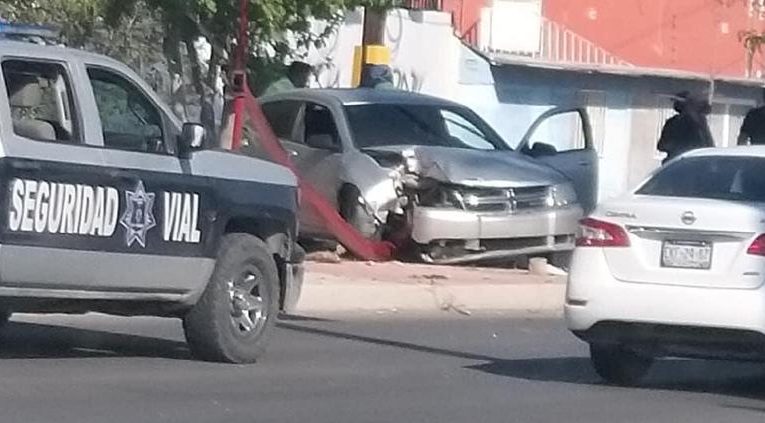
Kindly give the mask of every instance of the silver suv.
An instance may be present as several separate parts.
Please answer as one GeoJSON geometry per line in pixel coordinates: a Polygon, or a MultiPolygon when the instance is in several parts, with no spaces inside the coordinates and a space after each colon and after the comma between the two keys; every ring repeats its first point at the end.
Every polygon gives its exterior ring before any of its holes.
{"type": "MultiPolygon", "coordinates": [[[[336,90],[298,90],[262,98],[263,109],[273,128],[304,177],[329,199],[346,219],[369,238],[386,238],[402,244],[413,244],[421,258],[428,262],[453,263],[504,258],[527,254],[564,254],[573,250],[578,219],[594,206],[597,180],[597,155],[593,147],[587,113],[579,108],[554,109],[545,113],[534,123],[515,149],[511,148],[491,127],[467,107],[441,99],[397,90],[340,89],[336,90]]],[[[301,211],[301,236],[327,238],[332,236],[317,215],[307,208],[301,211]]],[[[264,158],[256,143],[247,149],[250,154],[264,158]]]]}
{"type": "Polygon", "coordinates": [[[297,181],[288,168],[222,151],[203,150],[204,128],[194,124],[181,124],[145,83],[124,65],[104,57],[61,47],[2,40],[0,44],[0,180],[0,323],[6,323],[12,313],[82,313],[92,311],[121,315],[152,315],[180,317],[192,352],[202,359],[240,363],[253,362],[262,351],[280,308],[295,303],[302,280],[301,255],[296,247],[297,181]]]}

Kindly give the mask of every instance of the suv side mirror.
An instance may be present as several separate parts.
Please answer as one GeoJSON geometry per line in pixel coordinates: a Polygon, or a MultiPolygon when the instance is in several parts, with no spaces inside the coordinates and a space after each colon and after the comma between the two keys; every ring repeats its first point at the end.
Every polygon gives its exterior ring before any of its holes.
{"type": "Polygon", "coordinates": [[[536,157],[549,156],[556,155],[558,152],[556,148],[552,145],[540,142],[536,142],[532,147],[529,153],[532,157],[536,157]]]}
{"type": "Polygon", "coordinates": [[[201,149],[203,147],[206,136],[206,131],[203,125],[195,123],[184,123],[181,134],[179,138],[179,150],[182,157],[187,157],[193,151],[201,149]]]}
{"type": "Polygon", "coordinates": [[[339,149],[338,144],[333,136],[329,134],[313,134],[308,136],[306,140],[306,145],[313,148],[331,151],[338,151],[339,149]]]}

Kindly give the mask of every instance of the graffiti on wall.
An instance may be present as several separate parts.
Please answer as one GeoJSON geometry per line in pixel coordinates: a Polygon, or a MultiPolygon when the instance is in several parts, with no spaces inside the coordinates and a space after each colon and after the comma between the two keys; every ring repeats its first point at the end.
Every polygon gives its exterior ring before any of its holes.
{"type": "Polygon", "coordinates": [[[393,67],[392,71],[393,77],[393,82],[396,88],[402,90],[420,93],[421,92],[425,81],[425,75],[415,70],[406,71],[400,68],[393,67]]]}
{"type": "Polygon", "coordinates": [[[342,75],[342,72],[334,61],[332,57],[326,57],[323,61],[315,65],[313,71],[316,84],[320,88],[339,88],[342,75]]]}

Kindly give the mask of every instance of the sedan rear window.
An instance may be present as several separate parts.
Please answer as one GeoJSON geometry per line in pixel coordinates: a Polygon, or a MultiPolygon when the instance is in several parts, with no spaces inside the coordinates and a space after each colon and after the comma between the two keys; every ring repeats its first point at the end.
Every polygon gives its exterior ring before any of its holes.
{"type": "Polygon", "coordinates": [[[736,157],[708,156],[682,159],[661,170],[642,187],[636,193],[644,195],[691,198],[717,199],[733,201],[756,202],[765,202],[765,159],[753,157],[736,157]]]}

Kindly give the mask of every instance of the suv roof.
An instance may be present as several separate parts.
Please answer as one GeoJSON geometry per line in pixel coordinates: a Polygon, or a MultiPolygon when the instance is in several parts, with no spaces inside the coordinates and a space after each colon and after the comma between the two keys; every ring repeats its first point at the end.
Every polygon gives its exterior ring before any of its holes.
{"type": "Polygon", "coordinates": [[[290,91],[262,97],[262,101],[271,101],[300,98],[306,100],[315,100],[322,101],[332,100],[345,105],[363,104],[367,103],[378,104],[410,104],[457,107],[465,107],[445,99],[403,90],[393,89],[351,88],[337,88],[335,89],[303,89],[290,91]]]}
{"type": "Polygon", "coordinates": [[[83,61],[86,61],[93,64],[108,64],[109,66],[123,68],[125,65],[118,61],[103,55],[92,53],[77,49],[56,45],[44,45],[23,41],[0,39],[0,51],[5,55],[18,55],[26,57],[37,56],[49,56],[53,55],[65,57],[76,57],[83,61]]]}

